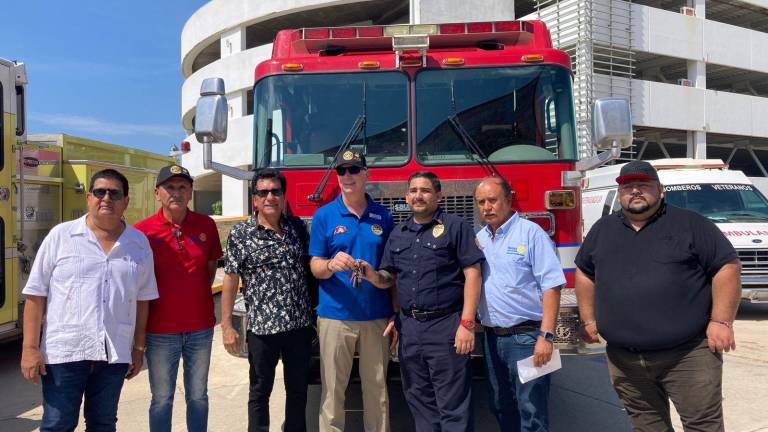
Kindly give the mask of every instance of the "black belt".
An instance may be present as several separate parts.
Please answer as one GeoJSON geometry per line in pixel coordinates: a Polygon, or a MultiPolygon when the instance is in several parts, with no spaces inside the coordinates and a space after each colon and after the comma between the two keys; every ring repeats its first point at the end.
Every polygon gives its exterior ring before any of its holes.
{"type": "Polygon", "coordinates": [[[427,321],[439,318],[457,312],[461,310],[461,308],[453,308],[433,310],[422,310],[414,308],[400,310],[406,316],[415,319],[419,321],[427,321]]]}
{"type": "Polygon", "coordinates": [[[527,333],[536,330],[540,330],[541,321],[528,320],[510,327],[484,327],[493,331],[497,336],[501,336],[518,334],[527,333]]]}

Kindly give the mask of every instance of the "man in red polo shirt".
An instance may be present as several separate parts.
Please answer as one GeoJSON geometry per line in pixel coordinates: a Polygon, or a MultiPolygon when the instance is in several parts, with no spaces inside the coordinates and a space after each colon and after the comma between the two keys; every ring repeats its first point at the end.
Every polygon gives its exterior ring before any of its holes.
{"type": "Polygon", "coordinates": [[[207,430],[208,407],[207,382],[215,317],[211,286],[222,251],[215,223],[210,217],[189,210],[187,206],[192,197],[193,181],[187,169],[177,165],[171,165],[160,169],[154,194],[162,206],[158,213],[138,223],[134,227],[146,234],[154,254],[155,272],[160,297],[150,302],[149,317],[147,324],[146,353],[152,397],[149,413],[150,431],[171,431],[172,410],[179,360],[183,357],[187,428],[190,432],[207,430]]]}

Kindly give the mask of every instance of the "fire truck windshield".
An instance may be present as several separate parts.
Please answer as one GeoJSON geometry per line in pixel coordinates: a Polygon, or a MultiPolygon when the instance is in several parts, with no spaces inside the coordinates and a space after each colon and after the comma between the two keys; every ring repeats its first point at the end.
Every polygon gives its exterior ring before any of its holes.
{"type": "Polygon", "coordinates": [[[260,167],[268,166],[283,167],[323,167],[328,166],[358,117],[362,116],[364,122],[362,130],[357,134],[350,147],[365,153],[370,166],[391,166],[404,164],[409,157],[408,144],[408,76],[400,71],[387,72],[302,74],[269,76],[257,82],[254,92],[254,102],[256,165],[260,167]]]}
{"type": "Polygon", "coordinates": [[[421,71],[416,75],[415,90],[416,158],[425,165],[442,165],[475,163],[480,157],[464,143],[450,119],[455,113],[456,119],[490,161],[496,163],[523,161],[576,160],[577,146],[570,73],[563,67],[551,65],[479,68],[435,69],[421,71]]]}

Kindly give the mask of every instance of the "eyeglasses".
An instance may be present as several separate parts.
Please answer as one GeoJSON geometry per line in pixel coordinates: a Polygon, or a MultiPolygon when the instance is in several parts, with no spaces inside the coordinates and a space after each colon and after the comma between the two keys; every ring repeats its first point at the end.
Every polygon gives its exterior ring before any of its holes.
{"type": "Polygon", "coordinates": [[[347,167],[336,167],[336,172],[338,176],[344,176],[347,172],[351,175],[355,175],[359,174],[362,170],[362,168],[358,166],[351,166],[347,167]]]}
{"type": "Polygon", "coordinates": [[[266,198],[269,194],[270,193],[275,197],[279,197],[283,195],[283,191],[281,189],[277,188],[275,189],[254,189],[253,191],[253,195],[256,195],[261,198],[266,198]]]}
{"type": "Polygon", "coordinates": [[[172,230],[172,234],[176,241],[179,252],[183,250],[182,236],[182,232],[178,226],[174,226],[172,230]]]}
{"type": "Polygon", "coordinates": [[[124,193],[118,189],[104,188],[94,188],[91,192],[95,197],[99,199],[103,199],[106,195],[108,193],[112,199],[116,200],[120,200],[124,197],[124,193]]]}

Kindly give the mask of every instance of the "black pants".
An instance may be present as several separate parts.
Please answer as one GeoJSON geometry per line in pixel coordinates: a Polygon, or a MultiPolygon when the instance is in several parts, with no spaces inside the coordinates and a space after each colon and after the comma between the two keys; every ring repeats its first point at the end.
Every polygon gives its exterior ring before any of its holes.
{"type": "Polygon", "coordinates": [[[273,387],[275,371],[278,360],[282,358],[286,398],[284,432],[306,432],[305,413],[311,353],[311,344],[315,334],[311,325],[300,329],[271,335],[258,335],[248,332],[247,337],[250,370],[249,371],[250,384],[248,406],[248,432],[269,431],[269,400],[273,387]]]}

